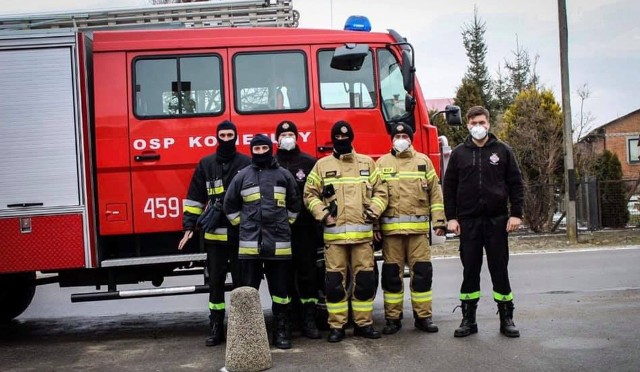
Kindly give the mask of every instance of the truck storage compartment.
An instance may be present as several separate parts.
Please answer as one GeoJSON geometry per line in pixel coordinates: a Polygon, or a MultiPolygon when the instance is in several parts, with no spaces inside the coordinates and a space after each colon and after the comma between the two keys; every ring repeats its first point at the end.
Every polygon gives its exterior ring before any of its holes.
{"type": "Polygon", "coordinates": [[[79,206],[81,202],[75,109],[72,47],[62,47],[0,50],[0,80],[3,84],[0,93],[0,172],[0,212],[25,207],[45,207],[79,206]]]}

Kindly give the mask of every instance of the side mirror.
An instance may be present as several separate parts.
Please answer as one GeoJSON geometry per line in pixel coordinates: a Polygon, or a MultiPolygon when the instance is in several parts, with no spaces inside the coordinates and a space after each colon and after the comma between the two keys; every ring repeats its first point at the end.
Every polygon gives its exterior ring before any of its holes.
{"type": "Polygon", "coordinates": [[[369,46],[366,44],[347,44],[344,46],[336,48],[330,64],[331,68],[346,71],[356,71],[361,69],[365,59],[369,53],[369,46]]]}
{"type": "Polygon", "coordinates": [[[413,93],[415,76],[415,68],[413,64],[413,60],[412,55],[406,50],[402,50],[402,71],[403,83],[405,91],[410,92],[408,93],[413,93]]]}
{"type": "Polygon", "coordinates": [[[445,108],[445,116],[447,124],[453,126],[458,126],[462,125],[461,111],[459,106],[451,105],[447,105],[445,108]]]}
{"type": "Polygon", "coordinates": [[[458,126],[462,125],[461,111],[459,106],[453,105],[447,105],[444,111],[440,111],[435,113],[430,117],[430,121],[434,123],[436,116],[445,112],[445,116],[447,124],[453,126],[458,126]]]}

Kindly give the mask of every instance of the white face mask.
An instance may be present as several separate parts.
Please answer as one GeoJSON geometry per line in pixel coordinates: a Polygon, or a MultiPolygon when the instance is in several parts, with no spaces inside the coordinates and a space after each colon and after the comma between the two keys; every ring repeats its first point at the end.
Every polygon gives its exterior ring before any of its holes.
{"type": "Polygon", "coordinates": [[[399,152],[403,152],[409,148],[410,144],[410,143],[408,140],[404,139],[395,139],[393,142],[393,146],[396,151],[399,152]]]}
{"type": "Polygon", "coordinates": [[[279,146],[279,148],[287,151],[293,150],[296,146],[296,141],[295,137],[289,137],[291,136],[287,137],[283,137],[280,141],[279,146]]]}
{"type": "Polygon", "coordinates": [[[477,140],[479,141],[483,139],[487,136],[487,129],[481,125],[477,125],[473,126],[469,131],[472,137],[477,140]]]}

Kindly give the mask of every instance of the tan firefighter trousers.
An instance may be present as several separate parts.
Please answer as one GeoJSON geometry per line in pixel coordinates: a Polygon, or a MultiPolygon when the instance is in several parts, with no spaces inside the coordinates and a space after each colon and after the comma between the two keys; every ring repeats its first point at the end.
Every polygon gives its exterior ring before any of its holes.
{"type": "Polygon", "coordinates": [[[372,244],[369,242],[352,244],[327,244],[325,248],[325,262],[326,266],[325,279],[325,290],[328,315],[328,323],[331,328],[341,328],[348,322],[349,298],[351,300],[354,322],[360,327],[372,324],[373,301],[377,287],[377,277],[374,271],[374,260],[372,244]],[[349,276],[349,283],[346,281],[349,276]]]}
{"type": "Polygon", "coordinates": [[[382,269],[382,286],[384,294],[385,319],[402,319],[404,292],[404,273],[405,261],[410,269],[410,282],[412,306],[415,317],[420,318],[432,317],[432,293],[431,288],[432,276],[431,253],[426,234],[411,234],[407,235],[385,235],[383,241],[383,255],[384,263],[382,269]]]}

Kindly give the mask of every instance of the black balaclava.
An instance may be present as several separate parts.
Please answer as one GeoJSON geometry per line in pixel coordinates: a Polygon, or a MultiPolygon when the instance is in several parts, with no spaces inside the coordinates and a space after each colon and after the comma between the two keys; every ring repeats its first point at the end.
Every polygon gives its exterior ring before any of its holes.
{"type": "Polygon", "coordinates": [[[350,124],[345,121],[337,121],[333,126],[331,130],[331,136],[334,149],[333,149],[335,157],[340,158],[338,156],[353,152],[352,142],[354,138],[354,134],[350,124]],[[344,135],[348,137],[347,139],[338,140],[335,136],[339,134],[344,135]]]}
{"type": "Polygon", "coordinates": [[[219,123],[216,130],[217,144],[218,142],[217,151],[217,159],[221,162],[228,162],[233,158],[236,153],[236,149],[237,131],[236,126],[230,121],[226,120],[219,123]],[[225,141],[221,140],[218,133],[222,130],[229,130],[227,129],[233,130],[235,135],[233,140],[225,141]]]}
{"type": "Polygon", "coordinates": [[[250,144],[253,164],[254,164],[262,168],[265,168],[271,164],[273,160],[273,156],[272,152],[273,148],[273,145],[269,137],[263,134],[258,134],[251,140],[250,144]],[[253,153],[253,147],[260,145],[269,145],[269,151],[263,154],[257,154],[253,153]]]}

